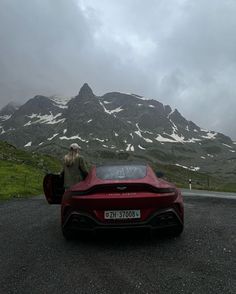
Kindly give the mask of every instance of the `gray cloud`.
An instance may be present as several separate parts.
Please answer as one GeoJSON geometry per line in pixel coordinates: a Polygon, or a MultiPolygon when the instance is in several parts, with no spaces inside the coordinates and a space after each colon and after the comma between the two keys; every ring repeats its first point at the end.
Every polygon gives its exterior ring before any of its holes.
{"type": "Polygon", "coordinates": [[[108,91],[132,92],[156,99],[177,108],[186,118],[194,121],[202,127],[220,131],[236,139],[236,134],[234,109],[236,109],[236,88],[234,87],[236,74],[236,34],[236,22],[235,18],[236,2],[232,0],[212,0],[206,1],[180,0],[160,1],[152,0],[147,1],[137,0],[66,0],[1,0],[0,8],[0,108],[10,100],[19,100],[24,101],[37,94],[51,95],[56,94],[74,96],[84,82],[88,82],[96,94],[100,95],[108,91]]]}

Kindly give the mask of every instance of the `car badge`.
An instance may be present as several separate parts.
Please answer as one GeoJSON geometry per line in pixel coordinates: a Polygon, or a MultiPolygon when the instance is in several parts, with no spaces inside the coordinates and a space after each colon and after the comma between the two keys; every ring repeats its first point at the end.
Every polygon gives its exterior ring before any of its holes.
{"type": "Polygon", "coordinates": [[[125,186],[118,186],[117,188],[118,190],[122,190],[122,191],[128,188],[125,186]]]}

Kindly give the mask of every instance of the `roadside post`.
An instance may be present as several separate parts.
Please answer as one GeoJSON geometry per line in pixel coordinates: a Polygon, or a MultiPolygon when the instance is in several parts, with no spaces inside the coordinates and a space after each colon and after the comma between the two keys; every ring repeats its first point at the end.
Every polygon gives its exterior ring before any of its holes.
{"type": "Polygon", "coordinates": [[[192,181],[193,180],[189,179],[189,188],[191,191],[192,187],[192,181]]]}

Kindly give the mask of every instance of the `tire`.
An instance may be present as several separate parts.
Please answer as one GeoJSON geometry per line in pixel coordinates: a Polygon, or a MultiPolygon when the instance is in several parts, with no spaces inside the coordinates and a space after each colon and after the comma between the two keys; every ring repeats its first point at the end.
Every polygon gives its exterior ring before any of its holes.
{"type": "Polygon", "coordinates": [[[64,238],[68,241],[74,240],[75,238],[75,234],[72,230],[66,229],[62,229],[62,233],[64,238]]]}
{"type": "Polygon", "coordinates": [[[180,236],[183,231],[184,227],[183,225],[179,225],[181,226],[174,227],[168,230],[168,235],[173,237],[177,237],[180,236]]]}

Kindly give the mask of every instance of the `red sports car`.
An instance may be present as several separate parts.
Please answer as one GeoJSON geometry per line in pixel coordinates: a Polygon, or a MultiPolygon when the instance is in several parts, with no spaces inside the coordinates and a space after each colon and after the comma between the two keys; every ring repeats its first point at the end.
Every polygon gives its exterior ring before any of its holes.
{"type": "Polygon", "coordinates": [[[127,163],[118,164],[106,164],[93,167],[85,180],[64,191],[63,186],[63,176],[49,174],[44,177],[44,190],[48,203],[53,204],[61,204],[61,222],[63,235],[67,239],[73,238],[75,234],[82,230],[91,231],[110,229],[121,229],[144,228],[154,230],[158,229],[163,230],[175,236],[181,234],[184,224],[184,210],[183,199],[180,190],[170,183],[156,176],[154,172],[148,164],[140,163],[127,163]]]}

